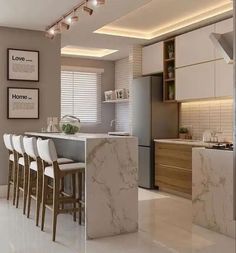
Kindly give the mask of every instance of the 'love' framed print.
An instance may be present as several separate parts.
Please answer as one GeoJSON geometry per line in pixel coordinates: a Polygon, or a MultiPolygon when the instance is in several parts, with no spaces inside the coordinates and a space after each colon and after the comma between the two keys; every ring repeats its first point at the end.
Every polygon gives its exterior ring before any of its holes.
{"type": "Polygon", "coordinates": [[[7,112],[7,118],[10,119],[39,119],[39,89],[37,88],[19,88],[9,87],[7,90],[8,99],[7,112]]]}
{"type": "Polygon", "coordinates": [[[39,82],[39,51],[15,49],[8,48],[7,51],[7,78],[8,80],[19,81],[24,81],[39,82]]]}

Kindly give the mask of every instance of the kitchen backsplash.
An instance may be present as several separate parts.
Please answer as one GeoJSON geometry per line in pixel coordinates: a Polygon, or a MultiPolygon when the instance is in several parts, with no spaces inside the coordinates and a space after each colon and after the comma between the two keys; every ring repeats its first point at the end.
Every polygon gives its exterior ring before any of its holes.
{"type": "Polygon", "coordinates": [[[233,137],[233,99],[228,99],[226,100],[203,101],[197,102],[189,102],[181,103],[180,108],[180,126],[189,128],[191,132],[193,139],[202,139],[202,135],[204,131],[209,129],[214,130],[218,132],[222,132],[222,135],[225,141],[232,141],[233,137]]]}

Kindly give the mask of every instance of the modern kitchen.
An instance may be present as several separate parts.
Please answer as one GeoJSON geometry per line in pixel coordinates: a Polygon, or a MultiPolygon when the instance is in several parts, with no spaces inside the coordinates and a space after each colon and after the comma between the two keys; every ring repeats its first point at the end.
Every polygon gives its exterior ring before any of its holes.
{"type": "Polygon", "coordinates": [[[128,0],[74,0],[64,3],[53,0],[44,3],[25,0],[21,3],[15,0],[10,3],[3,2],[0,18],[0,49],[1,59],[0,78],[1,86],[0,133],[2,137],[0,148],[0,240],[3,253],[34,253],[44,251],[70,253],[76,252],[97,253],[104,252],[195,253],[234,253],[236,249],[235,178],[235,53],[235,2],[230,0],[128,0]]]}

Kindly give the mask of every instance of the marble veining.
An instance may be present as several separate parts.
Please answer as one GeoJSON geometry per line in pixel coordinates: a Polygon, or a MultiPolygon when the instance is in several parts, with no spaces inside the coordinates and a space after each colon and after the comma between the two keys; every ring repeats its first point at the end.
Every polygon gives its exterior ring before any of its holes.
{"type": "Polygon", "coordinates": [[[89,139],[86,143],[86,171],[86,199],[87,235],[89,239],[132,232],[138,231],[138,185],[137,181],[138,169],[138,156],[137,145],[137,138],[128,138],[124,140],[115,138],[109,139],[89,139]]]}
{"type": "Polygon", "coordinates": [[[235,222],[233,218],[233,152],[229,151],[216,150],[200,148],[193,148],[193,167],[193,190],[192,194],[193,210],[193,222],[206,228],[235,238],[235,222]]]}

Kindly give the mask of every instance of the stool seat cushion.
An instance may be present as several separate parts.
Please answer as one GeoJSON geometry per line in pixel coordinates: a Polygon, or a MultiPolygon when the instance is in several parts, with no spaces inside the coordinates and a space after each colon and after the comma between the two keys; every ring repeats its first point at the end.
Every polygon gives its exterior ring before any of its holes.
{"type": "Polygon", "coordinates": [[[9,159],[10,161],[14,161],[14,155],[12,154],[10,154],[9,159]]]}
{"type": "Polygon", "coordinates": [[[23,166],[25,165],[24,161],[24,157],[20,157],[18,161],[19,164],[23,166]]]}
{"type": "MultiPolygon", "coordinates": [[[[68,173],[72,174],[85,169],[85,163],[71,163],[67,164],[63,164],[59,165],[59,168],[61,172],[66,174],[68,173]]],[[[44,174],[49,177],[54,178],[53,166],[49,166],[45,168],[44,174]]]]}
{"type": "MultiPolygon", "coordinates": [[[[59,163],[57,164],[62,164],[73,163],[74,161],[70,159],[66,158],[58,158],[57,162],[59,163]]],[[[30,169],[35,170],[33,171],[38,171],[37,163],[36,161],[32,161],[30,164],[30,169]]]]}

